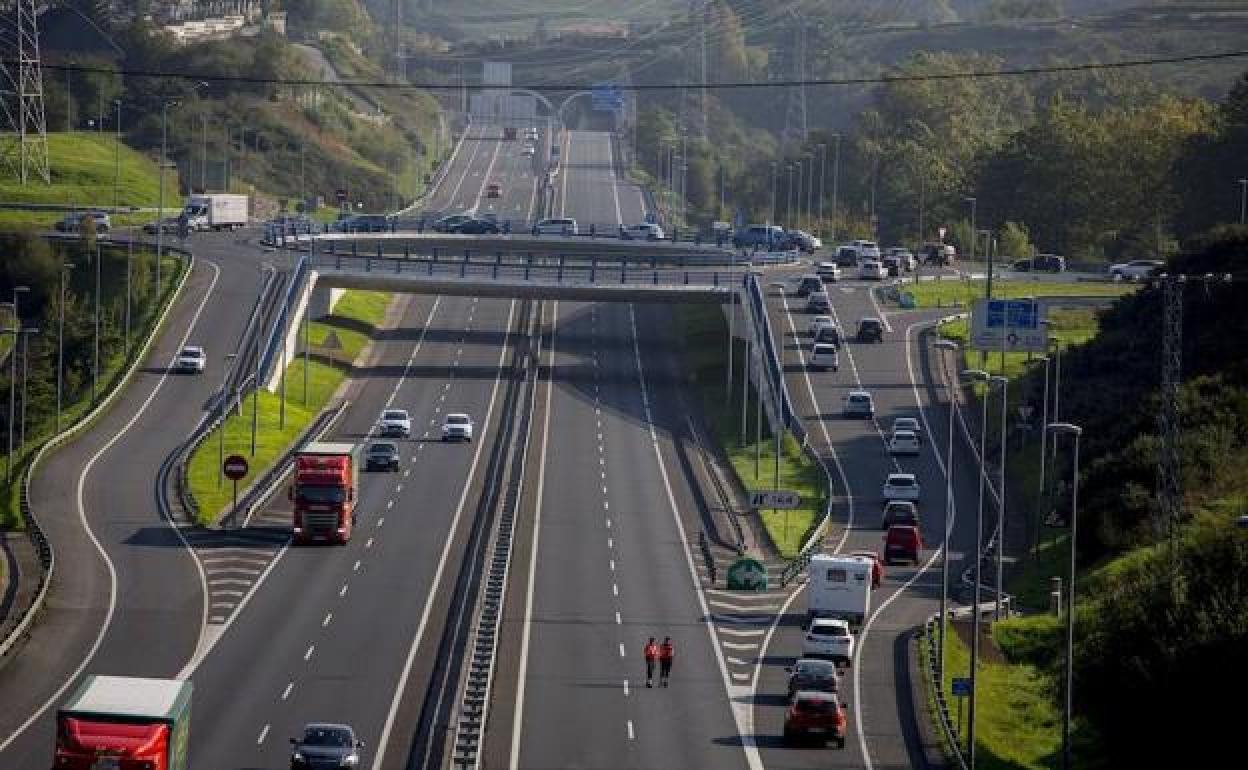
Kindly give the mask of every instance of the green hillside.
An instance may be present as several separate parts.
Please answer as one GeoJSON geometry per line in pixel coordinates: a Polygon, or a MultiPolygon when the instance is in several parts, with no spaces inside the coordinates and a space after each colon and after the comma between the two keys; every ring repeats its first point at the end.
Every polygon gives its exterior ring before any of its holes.
{"type": "MultiPolygon", "coordinates": [[[[0,202],[14,202],[112,207],[114,198],[114,184],[120,169],[117,199],[119,206],[156,206],[159,198],[159,175],[155,160],[123,144],[119,151],[115,136],[104,133],[81,132],[48,134],[49,153],[52,181],[50,186],[38,181],[29,181],[25,186],[12,176],[0,177],[0,202]]],[[[167,181],[166,195],[176,197],[178,186],[172,174],[167,181]]]]}

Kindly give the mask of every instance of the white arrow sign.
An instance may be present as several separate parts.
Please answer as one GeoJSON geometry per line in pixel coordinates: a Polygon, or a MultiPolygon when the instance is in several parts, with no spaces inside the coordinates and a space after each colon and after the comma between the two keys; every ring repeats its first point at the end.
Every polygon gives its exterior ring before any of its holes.
{"type": "Polygon", "coordinates": [[[802,501],[799,493],[788,491],[757,491],[751,493],[750,503],[752,508],[761,509],[793,509],[798,507],[802,501]]]}

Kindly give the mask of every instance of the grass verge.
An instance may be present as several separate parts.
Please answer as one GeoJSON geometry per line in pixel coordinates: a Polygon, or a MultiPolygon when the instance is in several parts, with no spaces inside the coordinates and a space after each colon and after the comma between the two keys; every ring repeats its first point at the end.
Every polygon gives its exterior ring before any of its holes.
{"type": "MultiPolygon", "coordinates": [[[[1117,297],[1137,290],[1140,285],[1104,282],[1059,282],[1042,280],[1038,278],[1030,280],[998,280],[993,282],[993,298],[1004,298],[1064,296],[1117,297]]],[[[899,291],[913,295],[916,306],[922,308],[968,306],[975,300],[985,297],[985,281],[958,277],[946,280],[924,281],[917,284],[908,283],[898,287],[899,291]]]]}
{"type": "MultiPolygon", "coordinates": [[[[1100,328],[1096,310],[1092,308],[1051,309],[1046,317],[1051,323],[1050,334],[1063,349],[1083,343],[1095,336],[1100,328]]],[[[1036,358],[1026,353],[1006,352],[1004,356],[1004,374],[1012,380],[1017,379],[1036,358]]],[[[964,348],[969,342],[969,323],[967,319],[958,319],[940,326],[941,336],[958,342],[964,348]]],[[[984,358],[986,369],[990,374],[1002,374],[1002,353],[989,351],[984,358]]],[[[978,366],[978,354],[968,352],[978,366]]]]}
{"type": "Polygon", "coordinates": [[[284,425],[281,419],[281,395],[263,390],[245,399],[240,411],[229,416],[224,426],[214,429],[192,454],[188,466],[189,489],[198,506],[197,521],[202,525],[211,524],[231,504],[233,485],[220,475],[220,455],[241,454],[249,459],[248,475],[239,481],[240,490],[267,471],[320,412],[349,373],[350,366],[384,317],[391,295],[385,293],[353,290],[345,293],[335,306],[334,313],[323,321],[310,323],[309,334],[314,350],[332,331],[342,345],[331,363],[313,358],[306,369],[306,391],[304,360],[297,354],[286,370],[286,400],[284,425]],[[256,424],[256,448],[252,453],[251,439],[253,418],[256,424]]]}
{"type": "MultiPolygon", "coordinates": [[[[826,493],[819,468],[805,455],[789,433],[783,434],[777,467],[774,437],[765,417],[760,425],[757,419],[757,395],[751,385],[744,394],[739,376],[734,376],[732,394],[726,393],[727,325],[722,308],[710,305],[682,305],[675,309],[685,350],[684,357],[690,372],[692,389],[707,421],[745,488],[750,491],[775,489],[777,469],[780,488],[797,492],[802,496],[802,506],[791,511],[760,511],[761,521],[781,555],[788,560],[795,557],[823,510],[826,493]],[[746,400],[743,423],[741,404],[743,396],[746,400]]],[[[744,360],[744,344],[739,340],[732,354],[734,363],[744,360]]]]}

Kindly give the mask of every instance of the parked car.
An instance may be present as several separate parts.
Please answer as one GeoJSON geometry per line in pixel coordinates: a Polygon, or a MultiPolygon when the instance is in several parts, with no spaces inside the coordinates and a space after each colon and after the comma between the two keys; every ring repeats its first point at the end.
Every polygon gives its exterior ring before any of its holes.
{"type": "Polygon", "coordinates": [[[871,420],[875,414],[874,402],[870,393],[863,391],[851,391],[845,398],[843,408],[843,416],[847,418],[856,417],[864,417],[871,420]]]}
{"type": "Polygon", "coordinates": [[[445,232],[443,233],[455,232],[458,227],[473,218],[465,214],[455,214],[442,217],[437,220],[431,225],[431,229],[437,232],[445,232]]]}
{"type": "Polygon", "coordinates": [[[461,413],[448,413],[445,419],[442,431],[442,441],[466,441],[471,442],[473,438],[473,423],[469,415],[461,413]]]}
{"type": "Polygon", "coordinates": [[[919,561],[924,544],[918,527],[914,525],[893,525],[888,530],[884,538],[885,542],[884,557],[886,564],[891,564],[897,561],[907,561],[917,565],[919,561]]]}
{"type": "Polygon", "coordinates": [[[620,237],[625,240],[637,240],[656,241],[664,239],[664,232],[658,224],[652,223],[640,223],[623,227],[620,232],[620,237]]]}
{"type": "Polygon", "coordinates": [[[887,276],[887,272],[881,262],[873,259],[859,261],[859,276],[860,280],[884,280],[887,276]]]}
{"type": "Polygon", "coordinates": [[[884,572],[884,568],[881,557],[877,552],[869,550],[857,550],[850,553],[851,556],[866,558],[872,560],[872,588],[879,588],[882,583],[884,572]]]}
{"type": "Polygon", "coordinates": [[[826,291],[819,290],[811,292],[807,298],[807,312],[816,313],[829,313],[831,309],[830,299],[826,291]]]}
{"type": "Polygon", "coordinates": [[[68,212],[55,226],[56,231],[73,233],[79,232],[83,225],[84,220],[90,218],[94,225],[94,231],[98,234],[111,232],[111,220],[109,214],[99,211],[68,212]]]}
{"type": "Polygon", "coordinates": [[[491,182],[486,186],[485,197],[488,198],[501,198],[502,194],[501,184],[497,182],[491,182]]]}
{"type": "Polygon", "coordinates": [[[890,527],[899,524],[919,526],[919,514],[915,502],[904,500],[889,500],[884,504],[881,523],[881,529],[886,530],[890,527]]]}
{"type": "Polygon", "coordinates": [[[834,324],[826,324],[819,327],[814,336],[815,343],[828,343],[838,348],[843,345],[843,338],[840,329],[834,324]]]}
{"type": "Polygon", "coordinates": [[[377,424],[378,434],[384,437],[400,437],[405,438],[411,435],[411,423],[408,411],[401,409],[387,409],[382,412],[377,424]]]}
{"type": "Polygon", "coordinates": [[[798,297],[806,297],[813,292],[824,292],[824,284],[822,278],[814,274],[806,274],[799,277],[797,285],[796,293],[798,297]]]}
{"type": "Polygon", "coordinates": [[[808,691],[798,691],[793,696],[786,714],[784,728],[784,740],[786,744],[792,744],[803,738],[817,740],[821,745],[830,740],[835,742],[838,748],[844,749],[846,739],[847,721],[845,705],[838,700],[838,694],[808,691]]]}
{"type": "Polygon", "coordinates": [[[893,432],[888,441],[888,451],[890,455],[918,455],[921,450],[921,443],[916,434],[911,431],[905,430],[893,432]]]}
{"type": "Polygon", "coordinates": [[[783,228],[773,225],[749,225],[734,234],[733,241],[734,248],[760,249],[773,250],[783,249],[787,243],[788,239],[783,228]]]}
{"type": "Polygon", "coordinates": [[[1063,272],[1066,268],[1065,258],[1057,255],[1049,254],[1037,254],[1034,258],[1016,259],[1011,266],[1013,270],[1021,272],[1063,272]]]}
{"type": "Polygon", "coordinates": [[[841,269],[835,262],[829,261],[822,261],[817,263],[815,269],[816,275],[826,282],[836,282],[840,280],[841,276],[841,269]]]}
{"type": "Polygon", "coordinates": [[[799,250],[806,253],[812,254],[816,251],[822,248],[822,241],[817,237],[800,229],[790,229],[785,232],[788,243],[799,250]]]}
{"type": "Polygon", "coordinates": [[[809,322],[807,331],[810,336],[815,337],[822,326],[836,326],[834,321],[829,315],[815,315],[809,322]]]}
{"type": "Polygon", "coordinates": [[[1111,277],[1117,280],[1127,280],[1131,281],[1147,279],[1157,275],[1165,270],[1165,261],[1140,259],[1118,264],[1111,265],[1108,271],[1111,277]]]}
{"type": "Polygon", "coordinates": [[[453,232],[464,234],[497,234],[501,232],[501,229],[495,220],[480,218],[478,219],[469,219],[455,226],[453,232]]]}
{"type": "Polygon", "coordinates": [[[891,473],[887,477],[882,489],[882,497],[886,500],[905,500],[917,502],[920,498],[920,484],[915,475],[910,473],[891,473]]]}
{"type": "Polygon", "coordinates": [[[797,691],[809,691],[834,693],[838,691],[840,683],[840,668],[832,661],[819,658],[807,658],[803,657],[796,661],[793,666],[785,667],[788,674],[788,695],[790,699],[797,691]]]}
{"type": "Polygon", "coordinates": [[[896,259],[901,269],[908,271],[913,271],[917,264],[915,257],[909,249],[902,247],[891,247],[884,252],[883,256],[886,262],[890,258],[896,259]]]}
{"type": "Polygon", "coordinates": [[[578,226],[576,220],[571,218],[547,218],[539,221],[534,227],[534,235],[545,235],[550,234],[570,236],[579,234],[578,226]]]}
{"type": "Polygon", "coordinates": [[[175,369],[180,372],[198,374],[204,372],[206,365],[206,354],[204,348],[197,346],[185,346],[179,352],[175,360],[175,369]]]}
{"type": "Polygon", "coordinates": [[[809,360],[809,364],[810,368],[818,370],[825,370],[830,368],[834,371],[839,371],[839,358],[836,346],[832,344],[824,343],[817,343],[813,345],[809,360]]]}
{"type": "Polygon", "coordinates": [[[400,468],[400,455],[398,445],[392,442],[373,442],[367,447],[365,460],[366,470],[384,470],[397,472],[400,468]]]}
{"type": "Polygon", "coordinates": [[[291,770],[312,770],[316,768],[354,768],[363,764],[360,751],[364,746],[363,741],[357,739],[351,727],[341,724],[313,723],[305,726],[300,737],[289,739],[292,746],[290,761],[291,770]]]}
{"type": "Polygon", "coordinates": [[[864,318],[859,321],[857,333],[857,339],[859,343],[874,342],[883,342],[884,328],[883,322],[879,319],[873,318],[864,318]]]}
{"type": "Polygon", "coordinates": [[[803,635],[802,651],[803,657],[814,657],[827,658],[846,665],[852,661],[854,648],[854,640],[847,621],[839,618],[814,618],[803,635]]]}

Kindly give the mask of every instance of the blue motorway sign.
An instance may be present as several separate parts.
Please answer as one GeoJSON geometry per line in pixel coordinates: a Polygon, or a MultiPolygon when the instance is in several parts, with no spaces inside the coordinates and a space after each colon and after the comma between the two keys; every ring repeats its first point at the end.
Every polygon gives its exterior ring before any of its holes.
{"type": "Polygon", "coordinates": [[[615,111],[624,107],[624,98],[622,90],[616,85],[608,83],[595,84],[591,90],[592,109],[596,111],[615,111]]]}
{"type": "Polygon", "coordinates": [[[951,684],[952,695],[956,697],[967,697],[971,695],[971,682],[970,678],[964,677],[953,677],[951,684]]]}
{"type": "Polygon", "coordinates": [[[1004,300],[981,300],[974,301],[971,317],[971,347],[978,349],[999,350],[1019,352],[1046,352],[1048,339],[1048,331],[1044,324],[1045,307],[1043,303],[1030,299],[1004,300]]]}

